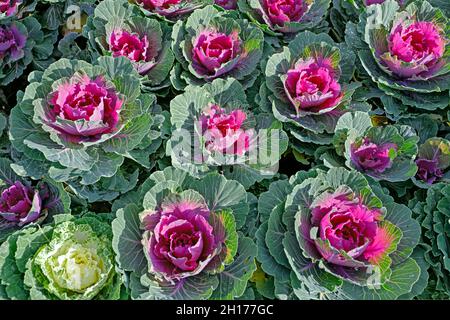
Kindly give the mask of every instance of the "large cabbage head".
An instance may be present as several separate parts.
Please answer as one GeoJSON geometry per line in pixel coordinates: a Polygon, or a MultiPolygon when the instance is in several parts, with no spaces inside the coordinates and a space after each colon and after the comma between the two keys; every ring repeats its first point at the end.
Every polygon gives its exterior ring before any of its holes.
{"type": "Polygon", "coordinates": [[[143,205],[129,204],[130,199],[119,199],[115,207],[126,206],[117,210],[117,217],[112,224],[114,232],[113,245],[120,266],[130,278],[129,287],[132,299],[232,299],[240,296],[245,292],[247,282],[256,268],[254,260],[256,249],[251,239],[245,237],[236,231],[244,225],[249,208],[247,202],[247,193],[242,185],[217,174],[211,174],[200,180],[192,178],[182,171],[169,167],[162,171],[154,172],[139,191],[133,194],[133,201],[143,205]]]}
{"type": "MultiPolygon", "coordinates": [[[[47,168],[50,177],[70,184],[77,183],[84,189],[99,182],[102,186],[109,185],[104,179],[109,179],[119,171],[126,158],[148,166],[149,157],[155,150],[155,145],[159,145],[161,132],[157,135],[152,129],[164,120],[164,115],[153,115],[155,99],[153,95],[141,93],[139,76],[130,61],[124,57],[100,57],[94,66],[84,61],[61,59],[51,65],[42,73],[32,73],[30,77],[31,81],[24,93],[20,95],[18,105],[11,111],[10,122],[10,138],[15,149],[23,155],[23,161],[39,161],[39,167],[47,168]]],[[[123,192],[129,190],[128,184],[117,176],[115,183],[123,192]]],[[[33,169],[31,165],[22,168],[33,169]]]]}
{"type": "Polygon", "coordinates": [[[168,85],[168,75],[172,67],[174,61],[174,57],[170,47],[170,30],[166,24],[155,19],[140,16],[132,11],[133,6],[126,1],[117,1],[107,0],[100,3],[95,9],[93,17],[90,18],[84,31],[90,39],[90,44],[93,51],[105,55],[111,55],[115,57],[125,56],[130,60],[137,71],[143,78],[144,84],[153,88],[158,88],[168,85]]]}
{"type": "MultiPolygon", "coordinates": [[[[327,139],[323,136],[333,132],[339,117],[351,108],[350,103],[351,97],[358,84],[350,83],[353,73],[355,55],[343,44],[337,44],[326,34],[316,34],[306,31],[298,34],[280,53],[276,53],[269,58],[265,69],[266,80],[261,89],[269,88],[267,95],[272,105],[272,110],[275,117],[286,124],[294,138],[306,142],[320,142],[327,139]]],[[[328,139],[325,143],[330,143],[328,139]]]]}
{"type": "Polygon", "coordinates": [[[242,183],[247,188],[257,181],[271,175],[270,168],[277,165],[280,158],[287,148],[287,136],[282,129],[280,123],[274,119],[272,115],[261,113],[255,116],[242,86],[236,79],[217,79],[200,87],[189,86],[184,93],[174,98],[170,105],[172,129],[172,136],[167,145],[167,153],[172,157],[172,165],[193,175],[199,177],[211,171],[222,170],[226,176],[242,183]]]}
{"type": "Polygon", "coordinates": [[[0,247],[2,254],[0,258],[0,273],[1,283],[6,289],[7,294],[9,299],[24,299],[79,300],[102,299],[119,299],[122,283],[121,275],[116,271],[114,255],[111,245],[111,228],[105,217],[88,213],[81,217],[76,218],[70,215],[55,215],[53,223],[41,227],[33,226],[16,232],[9,236],[0,247]]]}
{"type": "Polygon", "coordinates": [[[380,4],[372,5],[361,15],[358,27],[359,35],[350,24],[347,31],[349,37],[347,42],[359,43],[354,38],[355,36],[362,37],[364,42],[359,49],[358,55],[365,70],[382,91],[406,105],[428,110],[434,110],[447,107],[449,103],[450,73],[450,26],[448,19],[443,12],[426,1],[416,1],[401,10],[397,2],[393,0],[388,0],[380,4]]]}
{"type": "Polygon", "coordinates": [[[271,185],[268,192],[261,194],[259,201],[259,210],[263,222],[257,236],[263,270],[274,277],[276,295],[281,287],[289,288],[299,299],[395,299],[423,289],[423,283],[419,283],[421,269],[414,259],[410,257],[419,240],[420,226],[411,216],[411,212],[406,206],[398,204],[376,184],[370,185],[364,176],[360,173],[342,168],[334,168],[326,172],[315,170],[308,172],[300,172],[288,181],[280,181],[271,185]]]}
{"type": "Polygon", "coordinates": [[[330,4],[330,0],[238,0],[239,9],[243,12],[247,14],[259,24],[265,30],[271,34],[292,34],[303,30],[323,27],[324,17],[327,13],[330,4]]]}
{"type": "Polygon", "coordinates": [[[171,78],[173,86],[178,89],[183,89],[186,84],[198,84],[211,81],[217,78],[225,78],[232,77],[240,81],[247,87],[253,83],[259,73],[255,70],[261,58],[264,37],[262,32],[254,25],[246,20],[237,19],[226,11],[220,11],[211,5],[194,12],[185,22],[179,20],[173,28],[172,37],[172,49],[180,65],[173,70],[171,78]]]}

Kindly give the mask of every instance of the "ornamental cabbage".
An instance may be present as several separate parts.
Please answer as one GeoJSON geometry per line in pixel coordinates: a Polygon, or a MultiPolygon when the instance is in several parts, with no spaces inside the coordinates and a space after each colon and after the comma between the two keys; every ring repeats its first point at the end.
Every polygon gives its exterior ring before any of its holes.
{"type": "Polygon", "coordinates": [[[433,184],[439,182],[447,182],[450,178],[450,142],[444,138],[434,137],[427,140],[421,145],[420,145],[416,162],[418,170],[413,180],[416,185],[422,188],[428,188],[433,184]]]}
{"type": "Polygon", "coordinates": [[[239,9],[244,13],[246,13],[261,26],[264,30],[270,34],[278,35],[283,34],[293,34],[308,29],[325,27],[324,21],[324,17],[327,13],[328,8],[331,0],[244,0],[238,0],[239,9]]]}
{"type": "Polygon", "coordinates": [[[227,178],[236,180],[248,187],[265,178],[269,178],[275,174],[273,167],[277,167],[279,159],[287,148],[287,136],[281,127],[280,123],[269,114],[260,113],[255,115],[248,101],[241,83],[231,78],[226,80],[218,79],[201,87],[188,86],[185,92],[172,100],[170,106],[172,129],[172,136],[167,145],[167,154],[171,156],[173,166],[186,171],[192,175],[199,177],[213,170],[221,170],[227,178]]]}
{"type": "Polygon", "coordinates": [[[0,158],[0,177],[2,186],[0,188],[0,240],[4,240],[8,235],[14,231],[30,224],[40,224],[51,219],[52,215],[63,212],[70,213],[70,199],[63,189],[62,185],[52,182],[48,179],[41,181],[36,184],[17,176],[11,168],[12,162],[4,158],[0,158]]]}
{"type": "Polygon", "coordinates": [[[216,173],[210,174],[201,179],[196,179],[177,169],[168,166],[164,171],[154,172],[132,199],[136,204],[125,201],[120,201],[125,207],[119,208],[112,224],[114,234],[113,245],[120,267],[130,279],[128,283],[132,299],[231,299],[241,297],[245,290],[247,282],[256,268],[254,260],[256,248],[252,240],[237,232],[245,222],[249,207],[247,203],[248,196],[243,186],[216,173]]]}
{"type": "Polygon", "coordinates": [[[45,63],[53,51],[53,45],[56,40],[56,34],[52,33],[46,34],[41,30],[41,26],[36,18],[32,17],[28,17],[19,21],[8,21],[0,23],[0,85],[5,86],[21,76],[29,64],[33,63],[37,66],[45,63]]]}
{"type": "MultiPolygon", "coordinates": [[[[416,1],[408,5],[404,10],[400,10],[398,3],[393,0],[387,0],[380,4],[373,5],[364,13],[360,15],[360,23],[356,26],[350,22],[347,28],[348,43],[355,43],[359,58],[365,71],[384,93],[396,100],[398,104],[426,110],[444,109],[449,105],[450,99],[449,94],[450,82],[449,61],[450,48],[449,44],[450,34],[448,19],[440,9],[435,8],[426,1],[416,1]],[[363,43],[355,37],[362,37],[363,43]]],[[[383,98],[384,103],[393,103],[383,98]]]]}
{"type": "Polygon", "coordinates": [[[336,127],[336,141],[343,133],[346,135],[345,146],[345,150],[346,166],[356,170],[377,180],[385,180],[391,182],[407,181],[417,173],[417,167],[414,161],[417,154],[417,143],[419,139],[415,131],[410,126],[401,125],[372,126],[370,117],[367,113],[357,112],[353,114],[348,113],[340,118],[336,127]]]}
{"type": "Polygon", "coordinates": [[[295,139],[303,143],[330,144],[332,139],[332,134],[340,116],[353,108],[350,104],[352,94],[359,84],[349,82],[353,75],[354,62],[355,56],[344,44],[337,44],[326,34],[316,34],[306,31],[298,34],[294,40],[290,42],[288,46],[283,48],[282,52],[273,54],[269,59],[266,66],[266,82],[262,84],[260,92],[261,97],[267,96],[274,115],[279,121],[285,123],[285,127],[295,139]]]}
{"type": "Polygon", "coordinates": [[[211,5],[193,12],[186,21],[178,21],[173,28],[172,37],[172,49],[179,64],[173,69],[171,77],[172,84],[176,89],[183,90],[187,84],[201,84],[205,82],[210,82],[217,78],[225,78],[232,77],[241,82],[245,87],[249,87],[255,80],[258,74],[256,68],[261,58],[264,38],[260,30],[246,20],[236,19],[225,11],[220,12],[211,5]]]}
{"type": "Polygon", "coordinates": [[[168,86],[169,85],[168,76],[174,61],[174,57],[170,47],[170,31],[165,23],[159,22],[155,19],[146,18],[138,15],[132,11],[132,6],[126,1],[117,1],[107,0],[102,2],[95,8],[94,15],[90,17],[84,31],[90,40],[90,45],[94,52],[98,52],[103,55],[110,55],[114,57],[118,57],[123,56],[128,58],[132,63],[139,75],[143,77],[143,84],[153,90],[168,86]]]}
{"type": "Polygon", "coordinates": [[[114,259],[114,253],[111,247],[111,228],[106,219],[98,215],[88,213],[79,218],[69,215],[55,215],[51,224],[44,225],[40,228],[33,226],[14,232],[0,247],[0,268],[1,282],[9,299],[83,300],[98,299],[119,299],[121,296],[122,278],[116,270],[114,259]]]}
{"type": "Polygon", "coordinates": [[[404,205],[398,204],[376,184],[370,185],[362,174],[342,168],[332,168],[327,173],[317,169],[298,173],[289,180],[282,180],[271,185],[268,192],[261,194],[259,201],[259,211],[263,222],[257,235],[258,243],[258,257],[264,272],[274,277],[275,284],[274,291],[276,296],[283,297],[283,292],[290,291],[299,299],[395,299],[405,297],[412,291],[420,291],[424,286],[419,279],[422,270],[411,255],[419,240],[420,226],[411,216],[411,211],[404,205]]]}
{"type": "Polygon", "coordinates": [[[130,191],[135,185],[137,177],[133,170],[127,170],[128,164],[131,160],[149,167],[150,156],[161,143],[161,131],[156,136],[154,130],[160,127],[165,118],[163,114],[153,115],[155,99],[153,95],[140,93],[139,77],[130,61],[125,58],[100,57],[94,66],[84,61],[61,59],[54,63],[42,73],[33,73],[31,82],[21,96],[18,105],[11,110],[10,123],[10,138],[13,146],[21,155],[21,175],[34,175],[28,170],[36,170],[28,163],[35,161],[39,162],[39,167],[54,180],[67,183],[79,196],[110,201],[123,192],[130,191]],[[98,193],[91,196],[85,193],[98,193]],[[95,189],[87,192],[86,188],[95,189]]]}

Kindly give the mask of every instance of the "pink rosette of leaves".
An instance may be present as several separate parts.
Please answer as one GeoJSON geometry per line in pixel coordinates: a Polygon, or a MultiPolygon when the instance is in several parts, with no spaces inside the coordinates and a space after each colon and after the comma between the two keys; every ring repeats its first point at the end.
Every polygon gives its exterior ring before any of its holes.
{"type": "Polygon", "coordinates": [[[132,61],[137,62],[144,61],[148,61],[154,57],[150,57],[149,42],[147,36],[144,35],[142,38],[137,34],[129,32],[125,30],[116,30],[112,32],[109,40],[110,48],[111,52],[114,57],[122,56],[126,57],[132,61]]]}
{"type": "Polygon", "coordinates": [[[65,136],[69,140],[75,143],[86,141],[95,141],[101,138],[102,135],[114,132],[119,122],[119,115],[123,102],[114,89],[108,87],[104,79],[100,76],[94,79],[89,78],[86,74],[81,76],[74,76],[67,82],[59,85],[55,91],[50,94],[45,116],[45,120],[46,124],[65,136]]]}
{"type": "Polygon", "coordinates": [[[341,86],[338,82],[339,78],[339,71],[334,69],[332,64],[329,58],[312,57],[307,59],[300,59],[295,65],[293,69],[288,70],[284,83],[284,87],[286,94],[298,113],[325,113],[330,111],[337,107],[343,98],[343,93],[341,90],[341,86]]]}
{"type": "Polygon", "coordinates": [[[210,152],[218,152],[223,154],[238,155],[242,155],[249,150],[250,136],[242,127],[247,118],[246,112],[238,109],[227,113],[226,110],[216,105],[213,105],[204,112],[200,119],[203,134],[206,140],[205,147],[210,152]]]}
{"type": "Polygon", "coordinates": [[[24,1],[20,0],[0,0],[0,15],[2,15],[2,14],[6,17],[10,17],[15,15],[16,13],[17,15],[19,5],[24,1]]]}
{"type": "Polygon", "coordinates": [[[21,226],[35,221],[41,217],[42,201],[39,192],[30,186],[24,185],[21,181],[16,181],[15,183],[2,191],[0,198],[0,217],[11,223],[21,226]]]}
{"type": "Polygon", "coordinates": [[[135,32],[129,32],[131,31],[117,29],[112,32],[109,38],[109,48],[112,53],[113,57],[124,56],[131,60],[140,75],[144,75],[148,73],[158,64],[158,51],[161,46],[161,41],[154,38],[156,37],[150,37],[146,34],[139,34],[135,32]]]}
{"type": "Polygon", "coordinates": [[[419,21],[409,22],[399,21],[393,27],[388,37],[387,48],[383,48],[377,53],[380,57],[381,63],[391,71],[396,76],[402,79],[407,79],[411,80],[418,79],[427,79],[434,76],[444,66],[446,62],[443,58],[446,48],[447,41],[445,38],[443,30],[436,24],[430,21],[419,21]]]}
{"type": "Polygon", "coordinates": [[[213,215],[205,204],[198,201],[181,199],[166,200],[158,210],[144,214],[142,221],[144,229],[149,232],[149,238],[142,240],[150,263],[150,272],[169,281],[175,281],[198,274],[207,269],[210,264],[214,267],[214,259],[221,259],[220,254],[223,250],[223,242],[225,238],[224,229],[220,222],[214,219],[213,215]]]}
{"type": "Polygon", "coordinates": [[[242,50],[241,49],[242,42],[239,37],[238,32],[232,32],[230,35],[212,30],[203,30],[194,41],[194,45],[192,51],[193,69],[200,75],[213,78],[219,77],[233,69],[237,65],[242,50]]]}
{"type": "Polygon", "coordinates": [[[309,1],[303,0],[262,0],[262,6],[265,10],[270,21],[271,25],[276,25],[282,27],[284,26],[286,22],[299,22],[308,10],[310,5],[309,1]]]}
{"type": "Polygon", "coordinates": [[[359,170],[364,171],[369,170],[381,173],[392,166],[392,161],[390,155],[391,150],[396,151],[398,147],[392,143],[385,143],[381,145],[378,145],[372,142],[368,139],[364,138],[360,144],[354,143],[351,145],[350,152],[351,159],[353,163],[359,170]]]}
{"type": "Polygon", "coordinates": [[[344,267],[355,268],[363,267],[369,265],[378,265],[392,249],[392,244],[397,238],[383,221],[383,211],[378,208],[370,208],[359,199],[355,197],[353,193],[345,188],[341,188],[332,193],[326,193],[313,203],[309,228],[302,228],[301,232],[306,239],[310,238],[309,233],[313,227],[317,232],[316,238],[312,239],[318,254],[330,264],[344,267]]]}
{"type": "Polygon", "coordinates": [[[19,30],[15,25],[5,25],[0,27],[0,60],[12,61],[16,61],[24,57],[24,48],[26,44],[26,37],[19,30]]]}

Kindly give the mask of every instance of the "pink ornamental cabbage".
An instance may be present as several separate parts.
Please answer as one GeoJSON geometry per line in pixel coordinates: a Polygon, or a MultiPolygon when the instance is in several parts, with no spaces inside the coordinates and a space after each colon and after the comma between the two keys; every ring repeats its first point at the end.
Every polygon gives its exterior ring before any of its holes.
{"type": "Polygon", "coordinates": [[[446,41],[440,28],[432,22],[421,21],[408,24],[404,24],[400,23],[393,27],[388,39],[389,52],[381,55],[382,62],[397,76],[401,78],[410,78],[414,79],[415,77],[426,78],[434,75],[442,66],[442,58],[445,51],[446,41]]]}
{"type": "Polygon", "coordinates": [[[29,186],[25,186],[19,180],[1,193],[0,202],[0,217],[10,222],[16,223],[20,225],[30,223],[36,220],[40,217],[41,213],[42,200],[38,191],[29,186]]]}
{"type": "Polygon", "coordinates": [[[369,140],[370,139],[365,138],[360,145],[355,143],[351,145],[351,159],[354,165],[360,170],[364,171],[368,170],[375,171],[381,173],[388,169],[392,166],[392,160],[389,155],[392,150],[397,151],[397,146],[392,143],[385,143],[381,145],[377,145],[369,140]]]}
{"type": "Polygon", "coordinates": [[[177,280],[197,274],[204,270],[214,257],[220,252],[223,234],[214,229],[210,222],[210,212],[205,204],[183,200],[176,200],[171,203],[163,203],[160,209],[146,214],[143,219],[143,225],[146,230],[150,231],[150,237],[147,243],[144,243],[151,265],[152,271],[168,280],[177,280]]]}
{"type": "Polygon", "coordinates": [[[318,239],[315,240],[316,247],[324,259],[332,264],[349,267],[355,267],[355,260],[377,264],[387,252],[391,244],[394,239],[389,233],[381,224],[383,214],[378,208],[369,208],[358,200],[350,199],[348,194],[337,191],[333,194],[329,194],[312,208],[312,215],[311,219],[312,227],[318,227],[318,239]],[[340,254],[336,254],[336,250],[345,252],[351,259],[346,258],[340,254]],[[328,240],[330,248],[324,244],[328,240]]]}
{"type": "Polygon", "coordinates": [[[233,32],[229,35],[211,30],[204,30],[194,41],[194,46],[192,50],[193,67],[200,75],[212,75],[217,77],[229,71],[237,64],[238,60],[236,58],[241,54],[241,45],[242,43],[237,32],[233,32]]]}
{"type": "Polygon", "coordinates": [[[339,77],[329,61],[326,59],[318,59],[310,58],[307,60],[301,60],[297,62],[294,69],[290,69],[284,82],[285,91],[297,111],[317,113],[322,113],[330,111],[338,106],[343,96],[340,85],[338,82],[339,77]]]}
{"type": "Polygon", "coordinates": [[[214,105],[204,112],[200,119],[203,133],[206,138],[206,149],[211,152],[219,152],[225,154],[232,154],[243,155],[249,148],[250,135],[243,130],[242,126],[247,117],[244,111],[238,109],[228,113],[222,108],[216,105],[214,105]]]}
{"type": "Polygon", "coordinates": [[[233,10],[237,9],[237,0],[215,0],[215,4],[227,10],[233,10]]]}
{"type": "Polygon", "coordinates": [[[101,135],[113,132],[116,128],[119,121],[119,115],[123,102],[112,88],[108,88],[104,80],[100,76],[93,80],[86,75],[79,77],[74,77],[67,83],[61,84],[50,96],[49,103],[50,107],[47,113],[47,124],[59,132],[65,135],[74,142],[87,141],[94,141],[99,139],[101,135]]]}
{"type": "Polygon", "coordinates": [[[8,17],[15,15],[18,11],[18,7],[22,2],[22,0],[0,0],[0,14],[4,14],[7,18],[8,17]]]}
{"type": "Polygon", "coordinates": [[[5,26],[0,26],[0,60],[7,59],[11,61],[16,61],[24,57],[24,53],[23,49],[26,44],[26,37],[20,33],[19,29],[13,25],[9,26],[3,25],[5,26]]]}
{"type": "Polygon", "coordinates": [[[146,61],[146,62],[154,58],[154,57],[149,56],[150,51],[149,48],[149,42],[147,36],[143,36],[141,39],[138,34],[131,33],[125,30],[117,30],[112,32],[110,38],[110,49],[114,57],[124,56],[131,60],[135,62],[146,61]]]}
{"type": "Polygon", "coordinates": [[[299,22],[304,15],[308,10],[309,6],[308,1],[304,0],[263,0],[263,7],[266,11],[271,23],[274,25],[277,25],[281,27],[287,22],[299,22]]]}

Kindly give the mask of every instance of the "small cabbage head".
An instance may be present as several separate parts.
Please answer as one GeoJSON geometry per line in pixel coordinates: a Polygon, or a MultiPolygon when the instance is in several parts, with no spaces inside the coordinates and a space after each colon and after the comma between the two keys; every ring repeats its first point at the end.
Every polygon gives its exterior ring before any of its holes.
{"type": "MultiPolygon", "coordinates": [[[[56,40],[56,33],[50,33],[46,34],[41,30],[41,26],[37,19],[33,17],[27,17],[19,21],[9,20],[0,23],[0,85],[5,86],[21,76],[29,64],[33,62],[40,64],[48,64],[47,60],[53,51],[53,46],[56,40]]],[[[0,2],[0,21],[2,16],[1,9],[2,7],[0,2]]]]}
{"type": "Polygon", "coordinates": [[[354,90],[360,85],[350,81],[353,74],[355,55],[343,44],[337,44],[326,34],[316,34],[305,31],[298,34],[294,40],[280,52],[272,55],[267,62],[265,71],[266,82],[262,84],[260,91],[261,99],[266,99],[271,105],[274,116],[285,125],[295,139],[304,143],[327,144],[331,143],[331,136],[338,120],[346,111],[353,109],[350,103],[354,90]]]}
{"type": "Polygon", "coordinates": [[[160,22],[156,19],[139,16],[132,10],[133,6],[126,1],[117,1],[107,0],[100,3],[94,10],[94,15],[90,17],[84,30],[84,32],[89,39],[90,48],[93,54],[110,55],[114,57],[126,57],[131,61],[135,69],[142,78],[143,83],[145,87],[153,91],[169,86],[168,76],[174,61],[174,56],[170,48],[170,29],[165,22],[160,22]]]}
{"type": "Polygon", "coordinates": [[[257,181],[271,176],[270,168],[277,165],[282,155],[287,149],[288,139],[280,124],[271,114],[265,113],[254,114],[252,107],[248,102],[243,86],[236,79],[217,79],[200,87],[189,86],[183,94],[177,96],[171,101],[170,106],[172,129],[172,135],[167,145],[167,152],[171,157],[173,166],[188,172],[193,176],[200,177],[211,171],[223,171],[225,176],[238,181],[248,188],[257,181]],[[265,159],[260,150],[268,150],[265,159]],[[260,153],[259,160],[252,155],[260,153]]]}
{"type": "Polygon", "coordinates": [[[213,81],[214,79],[231,77],[243,83],[245,87],[250,86],[255,80],[258,74],[256,68],[261,58],[264,39],[263,34],[255,25],[245,20],[237,19],[227,11],[220,11],[211,5],[201,9],[197,10],[184,22],[180,20],[175,24],[172,34],[172,49],[179,64],[172,72],[171,80],[174,88],[183,89],[188,84],[199,84],[213,81]]]}
{"type": "Polygon", "coordinates": [[[449,180],[450,176],[450,142],[444,138],[434,137],[427,140],[420,146],[416,162],[418,170],[413,180],[418,187],[428,188],[433,184],[439,182],[445,182],[449,180]]]}

